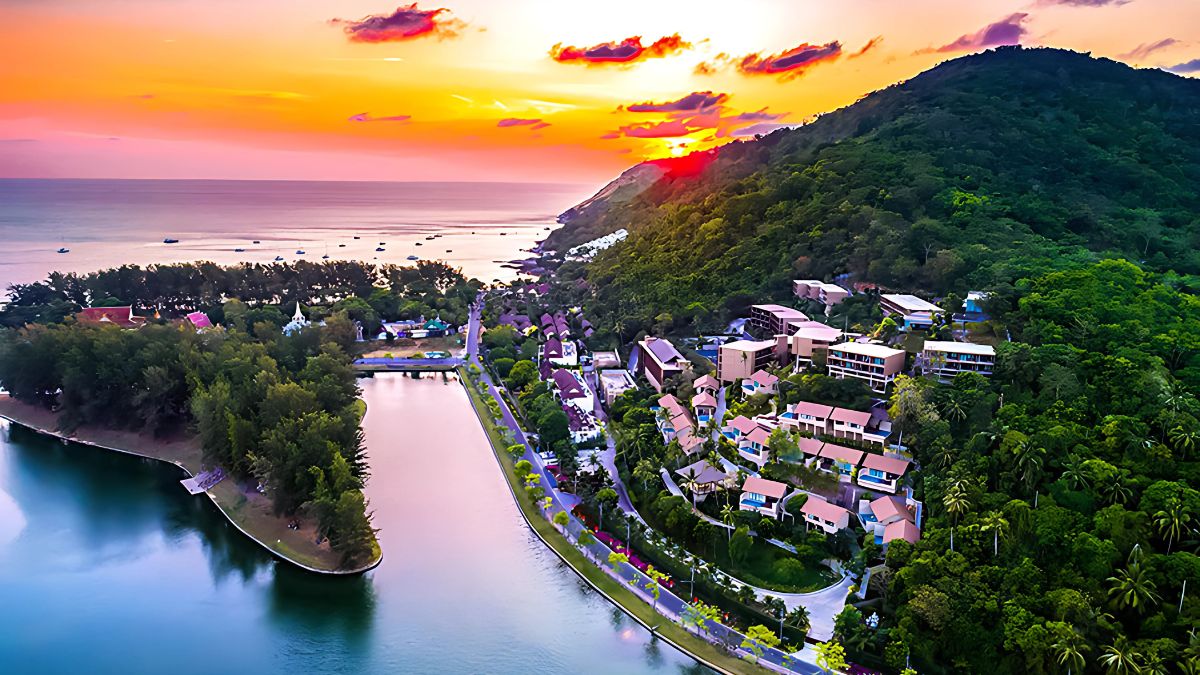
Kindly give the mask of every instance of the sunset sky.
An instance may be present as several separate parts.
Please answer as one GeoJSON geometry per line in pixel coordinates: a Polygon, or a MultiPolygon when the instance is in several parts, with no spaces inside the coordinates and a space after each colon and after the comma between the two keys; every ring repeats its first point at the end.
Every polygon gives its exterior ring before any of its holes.
{"type": "Polygon", "coordinates": [[[642,159],[677,154],[807,120],[953,57],[1001,44],[1052,45],[1187,74],[1200,71],[1200,3],[1193,0],[757,0],[721,1],[442,0],[436,2],[240,0],[0,0],[0,177],[115,177],[373,180],[488,180],[597,182],[642,159]]]}

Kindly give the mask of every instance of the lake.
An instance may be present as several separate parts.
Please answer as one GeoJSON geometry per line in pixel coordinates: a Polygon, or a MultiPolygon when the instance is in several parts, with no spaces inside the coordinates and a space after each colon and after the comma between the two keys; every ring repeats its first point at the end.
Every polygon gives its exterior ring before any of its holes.
{"type": "Polygon", "coordinates": [[[277,562],[234,529],[203,496],[191,497],[179,484],[179,471],[163,464],[55,441],[14,426],[0,435],[0,653],[0,671],[15,673],[399,673],[699,673],[708,671],[650,634],[585,585],[528,531],[460,384],[432,375],[420,380],[388,373],[361,381],[368,411],[364,424],[372,474],[367,489],[385,556],[380,567],[354,579],[319,577],[277,562]]]}

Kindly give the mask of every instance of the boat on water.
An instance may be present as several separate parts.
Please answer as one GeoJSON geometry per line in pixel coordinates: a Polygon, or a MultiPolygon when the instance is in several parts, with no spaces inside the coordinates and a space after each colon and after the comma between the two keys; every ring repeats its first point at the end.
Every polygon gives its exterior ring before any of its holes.
{"type": "Polygon", "coordinates": [[[446,253],[449,253],[453,252],[452,249],[446,249],[446,253]]]}
{"type": "Polygon", "coordinates": [[[347,245],[343,244],[338,244],[338,247],[344,248],[347,245]]]}
{"type": "Polygon", "coordinates": [[[282,261],[285,259],[281,256],[276,256],[274,260],[277,261],[282,261]]]}
{"type": "Polygon", "coordinates": [[[500,236],[506,236],[507,233],[503,232],[500,232],[500,236]]]}
{"type": "Polygon", "coordinates": [[[305,255],[306,252],[304,250],[300,249],[299,249],[294,253],[297,255],[305,255]]]}
{"type": "Polygon", "coordinates": [[[70,251],[71,250],[65,247],[60,247],[57,251],[57,253],[62,254],[69,253],[70,251]]]}
{"type": "Polygon", "coordinates": [[[377,247],[375,250],[377,251],[375,252],[381,252],[385,251],[385,248],[381,247],[377,247]]]}
{"type": "Polygon", "coordinates": [[[435,237],[431,235],[424,238],[427,241],[431,241],[436,238],[435,237]]]}
{"type": "Polygon", "coordinates": [[[240,252],[238,253],[245,252],[245,249],[243,248],[236,248],[235,247],[234,252],[240,252]]]}
{"type": "Polygon", "coordinates": [[[353,236],[354,241],[355,240],[359,240],[360,238],[360,236],[353,236]]]}
{"type": "Polygon", "coordinates": [[[331,257],[327,254],[326,254],[322,256],[322,259],[328,259],[331,257]]]}
{"type": "Polygon", "coordinates": [[[262,242],[259,240],[255,240],[251,243],[255,244],[259,244],[262,242]]]}
{"type": "Polygon", "coordinates": [[[179,240],[178,239],[170,238],[164,238],[163,243],[166,244],[174,244],[179,242],[179,240]]]}
{"type": "Polygon", "coordinates": [[[410,261],[415,261],[419,260],[419,256],[411,255],[406,257],[406,259],[410,261]]]}
{"type": "Polygon", "coordinates": [[[415,245],[417,246],[421,246],[424,245],[420,242],[416,242],[415,245]]]}

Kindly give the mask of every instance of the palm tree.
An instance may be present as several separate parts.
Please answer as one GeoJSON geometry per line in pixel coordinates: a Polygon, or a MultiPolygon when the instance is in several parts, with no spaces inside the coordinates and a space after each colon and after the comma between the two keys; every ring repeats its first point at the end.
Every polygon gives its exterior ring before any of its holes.
{"type": "Polygon", "coordinates": [[[811,621],[809,612],[806,607],[800,605],[790,611],[786,617],[786,623],[793,626],[806,633],[809,629],[811,625],[811,621]]]}
{"type": "Polygon", "coordinates": [[[1124,636],[1117,639],[1114,643],[1106,647],[1103,654],[1099,658],[1099,663],[1103,665],[1108,675],[1140,675],[1140,656],[1124,636]]]}
{"type": "Polygon", "coordinates": [[[1140,614],[1148,610],[1152,604],[1157,603],[1160,599],[1156,592],[1156,585],[1149,577],[1148,573],[1142,568],[1139,561],[1134,561],[1129,563],[1125,569],[1106,580],[1112,584],[1108,594],[1118,609],[1124,609],[1129,608],[1140,614]]]}
{"type": "Polygon", "coordinates": [[[961,402],[954,398],[951,398],[944,404],[942,412],[946,419],[952,422],[960,422],[966,418],[966,411],[961,402]]]}
{"type": "Polygon", "coordinates": [[[1057,662],[1067,668],[1067,675],[1071,675],[1074,672],[1082,672],[1086,665],[1084,655],[1090,649],[1076,630],[1072,627],[1068,631],[1061,635],[1053,645],[1057,658],[1057,662]]]}
{"type": "Polygon", "coordinates": [[[726,528],[727,536],[727,544],[731,539],[732,527],[734,519],[734,514],[737,512],[728,504],[722,507],[720,514],[721,521],[730,527],[726,528]]]}
{"type": "Polygon", "coordinates": [[[950,545],[950,550],[953,551],[954,533],[954,529],[961,514],[967,511],[970,506],[970,501],[961,480],[952,484],[944,496],[943,504],[948,514],[953,517],[953,523],[951,528],[950,545]]]}
{"type": "Polygon", "coordinates": [[[1082,460],[1075,455],[1071,455],[1064,465],[1064,469],[1061,477],[1071,489],[1076,490],[1084,489],[1088,487],[1090,483],[1090,474],[1084,466],[1082,460]]]}
{"type": "Polygon", "coordinates": [[[693,507],[695,509],[696,501],[696,495],[700,485],[696,478],[698,473],[694,468],[689,470],[681,484],[680,487],[690,493],[693,507]]]}
{"type": "Polygon", "coordinates": [[[992,532],[994,536],[994,557],[998,556],[998,542],[1002,534],[1006,534],[1010,523],[998,512],[990,512],[982,519],[981,526],[981,530],[985,532],[992,532]]]}
{"type": "Polygon", "coordinates": [[[1187,429],[1180,425],[1175,425],[1168,433],[1168,437],[1171,443],[1181,454],[1184,459],[1193,451],[1200,442],[1200,431],[1187,429]]]}
{"type": "Polygon", "coordinates": [[[1031,440],[1019,445],[1016,451],[1016,466],[1020,482],[1029,490],[1035,486],[1039,480],[1046,453],[1045,449],[1033,444],[1031,440]]]}
{"type": "Polygon", "coordinates": [[[1132,498],[1133,494],[1131,489],[1125,485],[1122,474],[1113,474],[1099,484],[1098,490],[1107,504],[1124,504],[1132,498]]]}
{"type": "Polygon", "coordinates": [[[953,462],[955,458],[954,449],[948,444],[943,443],[931,451],[930,462],[931,468],[940,470],[948,468],[953,462]]]}
{"type": "Polygon", "coordinates": [[[1191,514],[1187,512],[1181,500],[1177,496],[1168,500],[1164,508],[1154,514],[1154,523],[1160,535],[1168,538],[1167,552],[1169,554],[1174,541],[1190,530],[1191,514]]]}

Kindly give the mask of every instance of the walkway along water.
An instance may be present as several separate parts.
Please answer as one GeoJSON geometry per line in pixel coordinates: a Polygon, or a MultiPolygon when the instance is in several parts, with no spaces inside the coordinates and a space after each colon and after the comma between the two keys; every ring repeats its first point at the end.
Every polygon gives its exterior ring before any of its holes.
{"type": "MultiPolygon", "coordinates": [[[[479,371],[478,385],[497,403],[500,413],[500,421],[518,444],[524,446],[523,459],[529,461],[550,499],[550,506],[542,512],[548,520],[561,510],[569,515],[565,535],[570,542],[578,548],[578,535],[585,527],[571,513],[573,496],[569,497],[552,487],[554,484],[541,459],[530,444],[512,412],[478,359],[479,309],[477,305],[472,309],[467,341],[468,363],[479,371]]],[[[664,587],[657,601],[646,597],[644,590],[653,584],[652,580],[639,570],[628,563],[622,563],[614,567],[600,565],[606,573],[639,590],[639,597],[654,605],[659,614],[679,624],[689,604],[664,587]]],[[[762,654],[757,660],[759,665],[784,673],[816,674],[824,672],[813,663],[799,660],[792,655],[773,648],[762,648],[762,654]]],[[[711,643],[730,646],[741,656],[750,656],[749,651],[739,648],[746,637],[739,632],[716,622],[708,622],[707,638],[711,643]]],[[[612,549],[598,541],[585,548],[593,561],[607,561],[612,549]]],[[[714,668],[726,672],[730,671],[705,660],[672,640],[673,645],[714,668]]],[[[464,383],[467,387],[477,386],[466,376],[464,383]]]]}

